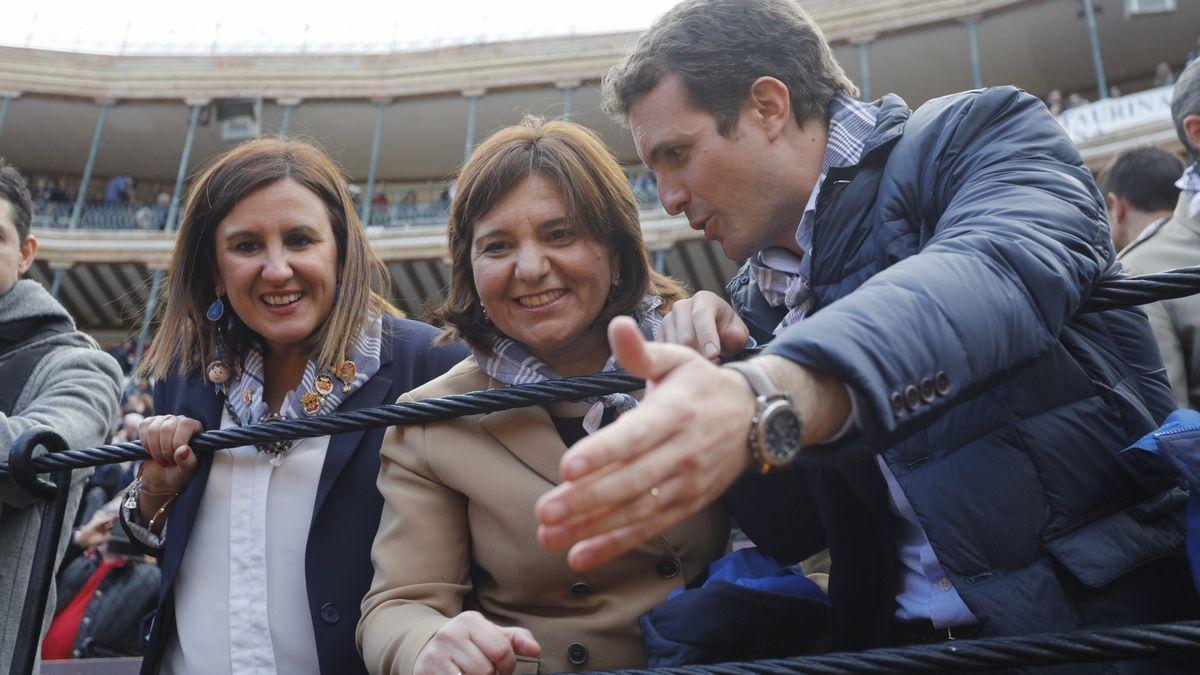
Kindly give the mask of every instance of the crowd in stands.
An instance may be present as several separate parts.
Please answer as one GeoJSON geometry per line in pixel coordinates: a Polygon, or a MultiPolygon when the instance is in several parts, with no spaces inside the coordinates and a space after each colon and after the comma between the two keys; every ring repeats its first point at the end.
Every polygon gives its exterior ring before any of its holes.
{"type": "MultiPolygon", "coordinates": [[[[1060,89],[1056,88],[1047,93],[1043,101],[1052,113],[1057,116],[1066,110],[1086,105],[1090,102],[1088,98],[1079,92],[1072,92],[1064,96],[1060,89]]],[[[1176,80],[1176,73],[1169,62],[1163,61],[1157,64],[1148,81],[1151,87],[1164,87],[1173,85],[1176,80]]],[[[1183,68],[1200,56],[1200,35],[1196,41],[1197,49],[1189,51],[1184,62],[1183,68]]],[[[1108,88],[1108,98],[1117,98],[1123,95],[1124,91],[1121,86],[1112,83],[1108,88]]]]}

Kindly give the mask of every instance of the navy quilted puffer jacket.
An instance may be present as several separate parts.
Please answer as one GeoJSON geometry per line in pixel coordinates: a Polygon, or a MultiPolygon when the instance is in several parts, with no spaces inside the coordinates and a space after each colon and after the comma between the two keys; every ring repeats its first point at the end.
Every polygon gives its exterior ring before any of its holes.
{"type": "Polygon", "coordinates": [[[837,443],[805,450],[826,466],[744,479],[726,496],[734,516],[755,542],[781,561],[795,561],[827,545],[830,549],[835,641],[844,648],[865,647],[886,642],[894,604],[897,565],[886,488],[873,456],[881,453],[919,516],[940,563],[988,635],[1038,632],[1173,618],[1194,598],[1181,555],[1186,495],[1165,463],[1143,453],[1117,453],[1160,423],[1175,406],[1145,314],[1135,307],[1081,315],[1077,310],[1099,281],[1122,274],[1108,236],[1102,200],[1074,145],[1037,99],[1009,86],[943,97],[912,112],[895,95],[882,98],[876,127],[858,166],[831,170],[819,194],[812,255],[813,313],[772,340],[781,312],[767,305],[744,267],[728,287],[730,298],[766,351],[840,378],[857,392],[861,430],[837,443]]]}

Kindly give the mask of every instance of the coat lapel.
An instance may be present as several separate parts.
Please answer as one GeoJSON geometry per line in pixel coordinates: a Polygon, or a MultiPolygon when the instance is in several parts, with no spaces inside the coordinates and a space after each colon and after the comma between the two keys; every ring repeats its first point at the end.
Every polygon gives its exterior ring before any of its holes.
{"type": "MultiPolygon", "coordinates": [[[[314,519],[337,479],[353,455],[366,432],[361,430],[333,435],[330,440],[318,485],[313,513],[314,519]]],[[[384,376],[386,364],[381,364],[379,371],[341,404],[337,412],[344,412],[394,402],[385,400],[391,388],[394,380],[384,376]]]]}
{"type": "Polygon", "coordinates": [[[554,485],[560,484],[559,463],[566,448],[545,408],[537,405],[500,411],[484,415],[480,421],[481,427],[507,448],[510,452],[529,468],[554,485]]]}

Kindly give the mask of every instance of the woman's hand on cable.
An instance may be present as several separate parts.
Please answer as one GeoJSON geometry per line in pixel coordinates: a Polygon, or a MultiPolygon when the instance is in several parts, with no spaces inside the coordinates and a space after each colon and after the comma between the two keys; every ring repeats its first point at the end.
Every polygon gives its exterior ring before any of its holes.
{"type": "Polygon", "coordinates": [[[182,491],[195,473],[197,461],[188,444],[192,436],[204,429],[200,422],[184,416],[161,415],[149,417],[141,421],[138,428],[141,443],[151,457],[143,463],[141,477],[144,493],[173,493],[182,491]]]}
{"type": "Polygon", "coordinates": [[[693,349],[712,361],[737,354],[745,348],[749,335],[746,325],[729,304],[714,293],[707,291],[700,291],[690,298],[676,302],[669,313],[664,316],[662,327],[662,338],[664,342],[679,344],[693,349]]]}
{"type": "Polygon", "coordinates": [[[498,626],[474,611],[467,611],[456,616],[444,625],[422,649],[414,665],[414,675],[489,675],[493,673],[508,675],[515,671],[518,656],[537,657],[542,649],[528,630],[521,628],[509,628],[498,626]]]}

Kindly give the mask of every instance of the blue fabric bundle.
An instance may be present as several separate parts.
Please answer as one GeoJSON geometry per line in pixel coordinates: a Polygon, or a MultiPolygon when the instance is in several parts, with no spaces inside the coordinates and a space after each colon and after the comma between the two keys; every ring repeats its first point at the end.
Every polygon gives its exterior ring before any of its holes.
{"type": "Polygon", "coordinates": [[[733,552],[710,565],[708,578],[700,588],[674,590],[665,603],[642,616],[641,621],[648,665],[659,667],[778,657],[805,653],[826,636],[829,623],[829,600],[816,584],[801,574],[791,573],[754,547],[733,552]]]}
{"type": "Polygon", "coordinates": [[[1126,451],[1137,449],[1165,457],[1188,484],[1190,494],[1187,517],[1186,551],[1194,582],[1200,590],[1200,412],[1189,409],[1179,409],[1169,415],[1164,424],[1158,429],[1141,438],[1126,451]]]}

